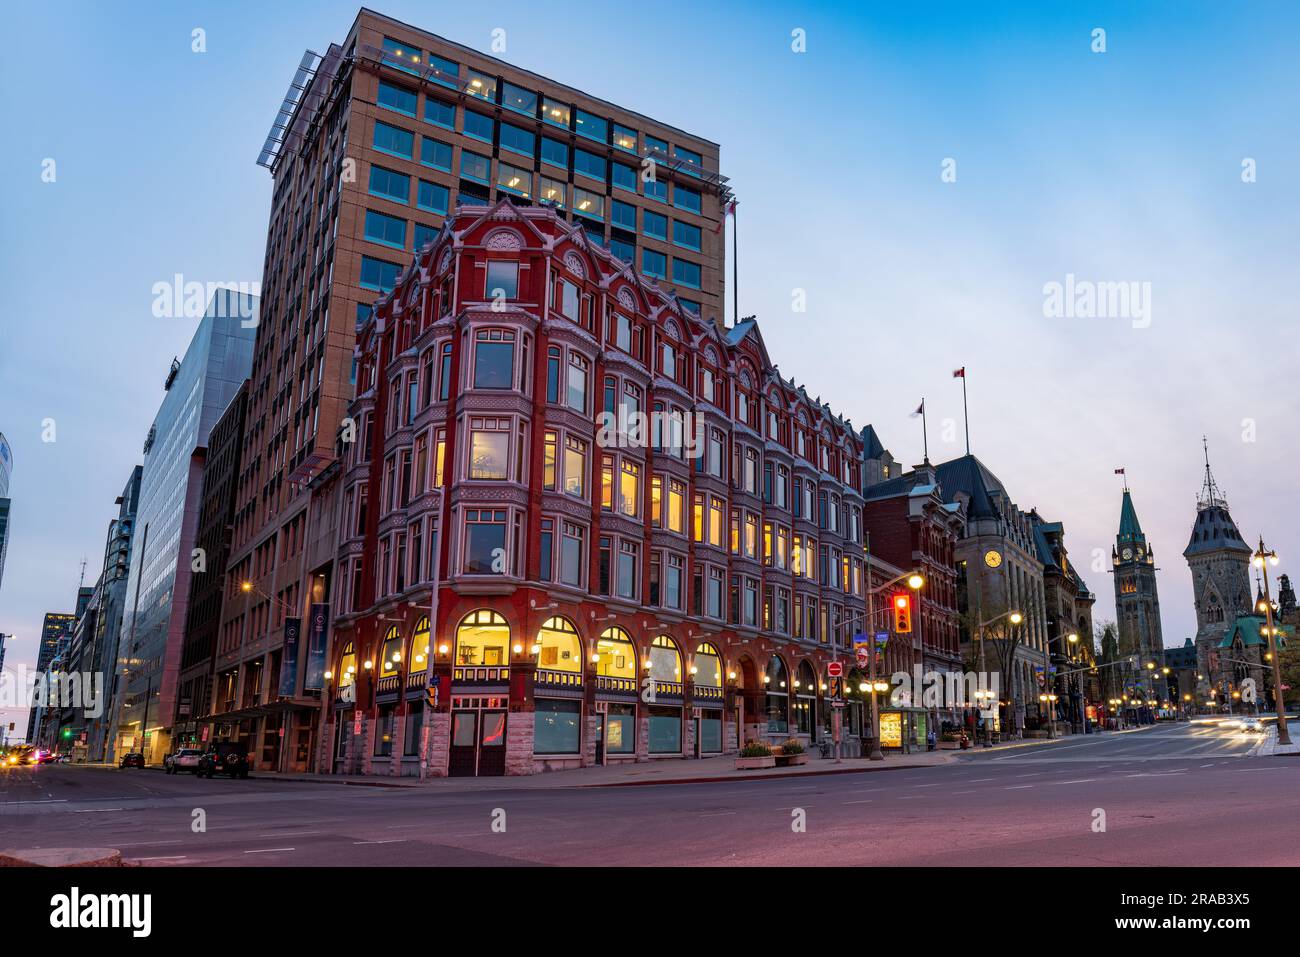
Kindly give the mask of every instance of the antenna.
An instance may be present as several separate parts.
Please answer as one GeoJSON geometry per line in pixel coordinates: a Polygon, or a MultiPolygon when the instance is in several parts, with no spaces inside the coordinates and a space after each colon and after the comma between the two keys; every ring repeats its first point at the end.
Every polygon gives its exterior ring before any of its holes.
{"type": "Polygon", "coordinates": [[[84,585],[85,571],[87,562],[84,554],[80,564],[79,591],[84,585]]]}

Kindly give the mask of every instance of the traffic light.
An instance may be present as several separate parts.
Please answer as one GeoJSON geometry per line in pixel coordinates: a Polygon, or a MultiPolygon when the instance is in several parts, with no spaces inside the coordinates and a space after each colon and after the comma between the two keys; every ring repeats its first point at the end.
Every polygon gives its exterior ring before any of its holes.
{"type": "Polygon", "coordinates": [[[894,632],[899,633],[910,633],[912,629],[911,596],[906,593],[899,593],[894,598],[894,632]]]}

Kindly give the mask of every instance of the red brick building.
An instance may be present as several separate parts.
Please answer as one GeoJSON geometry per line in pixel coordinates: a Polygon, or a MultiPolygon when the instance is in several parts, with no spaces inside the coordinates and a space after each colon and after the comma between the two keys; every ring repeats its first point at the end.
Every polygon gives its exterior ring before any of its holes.
{"type": "MultiPolygon", "coordinates": [[[[933,468],[927,463],[894,479],[867,487],[863,522],[872,556],[898,567],[922,570],[927,586],[917,595],[912,634],[891,641],[886,663],[889,674],[898,671],[945,674],[965,671],[960,648],[960,620],[957,598],[958,570],[954,551],[965,527],[965,514],[961,504],[945,502],[933,468]]],[[[959,722],[961,709],[957,703],[945,701],[944,706],[929,708],[933,721],[959,722]]]]}
{"type": "MultiPolygon", "coordinates": [[[[753,319],[727,329],[701,318],[550,210],[500,201],[490,206],[460,206],[358,329],[357,394],[345,427],[333,617],[320,768],[352,773],[415,774],[426,754],[429,774],[495,774],[727,752],[751,738],[820,740],[832,724],[826,663],[849,655],[865,609],[860,437],[850,425],[776,372],[753,319]]],[[[860,732],[861,712],[851,688],[847,727],[860,732]]]]}

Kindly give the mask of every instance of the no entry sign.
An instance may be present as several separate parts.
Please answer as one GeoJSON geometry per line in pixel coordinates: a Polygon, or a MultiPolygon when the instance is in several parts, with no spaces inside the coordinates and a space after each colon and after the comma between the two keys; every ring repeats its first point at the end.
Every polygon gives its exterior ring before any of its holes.
{"type": "Polygon", "coordinates": [[[827,664],[827,671],[828,677],[835,678],[843,677],[843,664],[837,661],[833,661],[827,664]]]}

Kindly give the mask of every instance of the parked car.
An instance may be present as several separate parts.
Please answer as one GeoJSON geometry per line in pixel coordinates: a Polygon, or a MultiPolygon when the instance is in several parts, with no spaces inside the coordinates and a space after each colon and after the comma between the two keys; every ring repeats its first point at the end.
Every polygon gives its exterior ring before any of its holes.
{"type": "Polygon", "coordinates": [[[131,767],[143,769],[145,765],[144,760],[144,756],[142,752],[130,752],[123,755],[120,761],[119,768],[127,768],[131,767]]]}
{"type": "Polygon", "coordinates": [[[166,773],[175,774],[182,770],[188,771],[192,773],[197,771],[198,765],[203,752],[199,749],[182,748],[173,754],[167,755],[164,759],[164,768],[166,773]]]}
{"type": "Polygon", "coordinates": [[[227,774],[231,777],[248,778],[249,762],[247,752],[243,745],[235,742],[220,742],[214,744],[199,758],[195,772],[198,777],[206,776],[212,778],[218,773],[227,774]]]}

